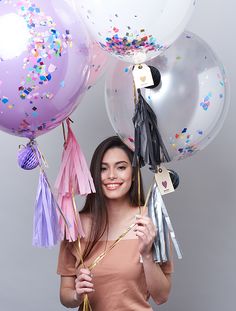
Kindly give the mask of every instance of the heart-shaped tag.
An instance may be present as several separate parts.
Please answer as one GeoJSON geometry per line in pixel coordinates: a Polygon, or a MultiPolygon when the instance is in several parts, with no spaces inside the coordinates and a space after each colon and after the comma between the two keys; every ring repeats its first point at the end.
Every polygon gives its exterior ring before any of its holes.
{"type": "Polygon", "coordinates": [[[167,181],[163,181],[162,184],[164,188],[167,188],[167,181]]]}
{"type": "Polygon", "coordinates": [[[143,83],[144,82],[146,81],[146,76],[141,76],[140,79],[143,83]]]}

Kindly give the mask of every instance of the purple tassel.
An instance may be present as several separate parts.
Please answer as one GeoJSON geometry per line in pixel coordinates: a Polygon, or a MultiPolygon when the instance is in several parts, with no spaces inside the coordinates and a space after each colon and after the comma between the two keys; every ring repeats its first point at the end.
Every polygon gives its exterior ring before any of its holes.
{"type": "Polygon", "coordinates": [[[45,172],[41,170],[39,178],[39,182],[36,200],[35,211],[34,215],[33,236],[33,246],[40,247],[51,247],[56,245],[60,238],[59,233],[59,228],[57,210],[59,208],[50,188],[45,172]]]}

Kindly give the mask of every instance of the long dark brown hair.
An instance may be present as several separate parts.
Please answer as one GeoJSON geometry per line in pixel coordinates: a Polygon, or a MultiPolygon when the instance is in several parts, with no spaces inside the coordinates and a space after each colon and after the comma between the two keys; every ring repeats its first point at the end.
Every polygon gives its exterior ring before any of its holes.
{"type": "MultiPolygon", "coordinates": [[[[83,253],[83,261],[87,258],[95,245],[103,235],[108,229],[108,215],[104,196],[101,183],[101,166],[104,155],[108,149],[115,148],[119,148],[123,150],[127,155],[129,159],[131,164],[132,164],[134,154],[122,141],[118,136],[113,136],[106,139],[99,144],[94,153],[91,162],[90,169],[93,179],[96,191],[96,193],[89,194],[86,199],[84,207],[80,213],[85,214],[91,216],[91,223],[90,234],[88,238],[87,236],[87,241],[85,249],[83,253]]],[[[131,206],[136,206],[144,204],[144,194],[141,176],[140,177],[140,196],[139,193],[139,171],[138,167],[134,167],[132,171],[132,183],[131,187],[129,191],[130,202],[131,206]]]]}

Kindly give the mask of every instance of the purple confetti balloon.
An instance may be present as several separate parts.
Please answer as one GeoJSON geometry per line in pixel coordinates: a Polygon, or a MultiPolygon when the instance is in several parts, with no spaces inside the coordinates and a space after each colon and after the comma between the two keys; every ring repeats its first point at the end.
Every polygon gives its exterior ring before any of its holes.
{"type": "Polygon", "coordinates": [[[89,40],[86,30],[71,6],[65,1],[61,0],[47,1],[43,0],[27,1],[0,1],[0,120],[0,129],[10,134],[26,137],[31,139],[45,133],[59,125],[69,115],[73,112],[85,91],[88,78],[90,57],[89,52],[89,40]]]}

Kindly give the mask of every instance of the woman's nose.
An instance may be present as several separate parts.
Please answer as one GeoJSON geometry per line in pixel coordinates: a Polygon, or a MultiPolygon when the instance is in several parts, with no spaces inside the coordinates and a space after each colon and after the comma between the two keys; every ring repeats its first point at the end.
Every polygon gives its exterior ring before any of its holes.
{"type": "Polygon", "coordinates": [[[111,180],[113,180],[117,178],[116,173],[114,169],[110,169],[109,172],[109,176],[107,177],[111,180]]]}

